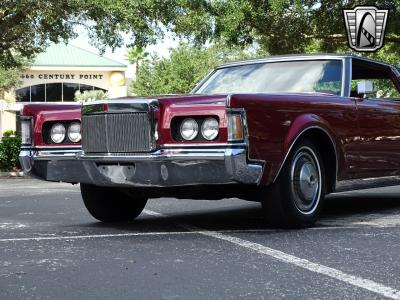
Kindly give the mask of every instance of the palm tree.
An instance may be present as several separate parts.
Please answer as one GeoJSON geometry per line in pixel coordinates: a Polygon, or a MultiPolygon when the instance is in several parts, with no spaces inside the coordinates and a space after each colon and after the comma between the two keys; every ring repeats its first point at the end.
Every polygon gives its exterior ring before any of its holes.
{"type": "Polygon", "coordinates": [[[130,48],[129,48],[125,57],[131,64],[135,64],[136,71],[136,75],[138,73],[139,65],[140,61],[146,60],[149,55],[149,53],[145,51],[145,49],[141,47],[135,46],[130,48]]]}

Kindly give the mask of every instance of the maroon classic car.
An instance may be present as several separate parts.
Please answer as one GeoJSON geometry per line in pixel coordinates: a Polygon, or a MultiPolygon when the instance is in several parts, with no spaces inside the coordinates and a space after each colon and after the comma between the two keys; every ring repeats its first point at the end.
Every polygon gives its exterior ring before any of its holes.
{"type": "Polygon", "coordinates": [[[99,220],[108,222],[130,220],[138,216],[146,204],[148,198],[170,197],[197,199],[218,199],[234,197],[261,202],[267,218],[274,225],[286,227],[310,226],[315,222],[320,212],[326,194],[355,189],[399,184],[400,166],[400,100],[400,73],[394,66],[351,55],[299,55],[254,60],[227,64],[214,69],[189,95],[175,96],[136,97],[89,103],[85,105],[25,105],[22,115],[23,143],[20,159],[25,172],[45,180],[80,183],[83,200],[90,213],[99,220]]]}

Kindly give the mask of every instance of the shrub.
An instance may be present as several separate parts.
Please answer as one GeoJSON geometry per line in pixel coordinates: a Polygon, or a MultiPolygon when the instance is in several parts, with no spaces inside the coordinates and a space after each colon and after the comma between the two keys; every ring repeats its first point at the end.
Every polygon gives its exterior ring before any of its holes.
{"type": "Polygon", "coordinates": [[[21,138],[19,135],[15,135],[15,132],[5,134],[0,143],[0,171],[12,171],[20,168],[19,160],[18,158],[20,150],[21,144],[21,138]]]}
{"type": "Polygon", "coordinates": [[[79,91],[78,90],[75,94],[75,101],[81,103],[82,103],[99,100],[104,100],[108,98],[108,94],[101,90],[94,90],[90,91],[85,91],[82,93],[79,91]]]}
{"type": "Polygon", "coordinates": [[[5,132],[4,130],[3,136],[6,137],[16,136],[17,134],[17,132],[12,130],[6,130],[5,132]]]}

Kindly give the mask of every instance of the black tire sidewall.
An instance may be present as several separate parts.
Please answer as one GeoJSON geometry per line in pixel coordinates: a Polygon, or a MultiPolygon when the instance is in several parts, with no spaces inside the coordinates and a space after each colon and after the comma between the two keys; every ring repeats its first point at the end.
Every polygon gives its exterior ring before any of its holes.
{"type": "Polygon", "coordinates": [[[132,197],[117,188],[101,187],[93,185],[81,184],[81,193],[85,207],[93,217],[103,222],[112,222],[127,221],[135,219],[143,210],[147,202],[147,198],[132,197]]]}
{"type": "Polygon", "coordinates": [[[270,188],[268,195],[268,199],[264,199],[266,205],[263,204],[272,223],[281,227],[305,227],[313,225],[318,218],[322,209],[325,194],[326,184],[325,171],[322,157],[319,152],[314,143],[306,139],[304,139],[296,144],[289,155],[275,183],[270,188]],[[317,160],[320,168],[321,176],[321,187],[320,196],[315,210],[311,213],[306,214],[301,212],[296,206],[291,187],[291,168],[295,155],[304,147],[311,149],[317,160]]]}

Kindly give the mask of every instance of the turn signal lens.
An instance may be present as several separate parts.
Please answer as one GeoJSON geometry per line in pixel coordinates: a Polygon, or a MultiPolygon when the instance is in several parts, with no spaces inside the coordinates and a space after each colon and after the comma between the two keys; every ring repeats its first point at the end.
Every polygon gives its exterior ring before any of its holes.
{"type": "Polygon", "coordinates": [[[21,119],[21,144],[24,145],[32,145],[32,118],[30,117],[23,117],[23,119],[21,119]]]}
{"type": "Polygon", "coordinates": [[[66,130],[64,125],[60,123],[56,123],[51,127],[50,136],[51,139],[53,143],[59,144],[63,142],[65,138],[66,134],[66,130]]]}
{"type": "Polygon", "coordinates": [[[241,114],[231,114],[230,116],[229,114],[228,127],[228,140],[231,141],[243,141],[244,139],[244,132],[242,116],[241,114]]]}
{"type": "Polygon", "coordinates": [[[158,122],[156,122],[155,126],[154,137],[157,142],[159,139],[158,126],[158,122]]]}

